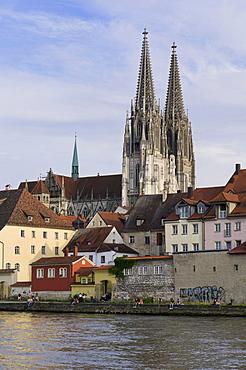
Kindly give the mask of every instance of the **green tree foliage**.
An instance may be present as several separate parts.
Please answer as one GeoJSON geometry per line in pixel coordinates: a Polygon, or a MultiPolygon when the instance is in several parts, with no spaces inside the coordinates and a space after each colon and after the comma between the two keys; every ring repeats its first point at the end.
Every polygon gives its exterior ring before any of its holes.
{"type": "Polygon", "coordinates": [[[123,278],[125,278],[124,273],[123,274],[124,269],[129,269],[135,264],[135,260],[133,259],[127,259],[123,257],[116,257],[114,261],[115,265],[108,269],[109,274],[113,275],[117,278],[125,279],[123,278]]]}

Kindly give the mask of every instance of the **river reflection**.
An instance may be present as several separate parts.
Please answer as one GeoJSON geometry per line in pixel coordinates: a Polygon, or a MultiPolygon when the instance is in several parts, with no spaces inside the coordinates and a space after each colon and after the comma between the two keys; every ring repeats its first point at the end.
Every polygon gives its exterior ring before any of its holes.
{"type": "Polygon", "coordinates": [[[26,313],[10,313],[0,312],[0,369],[83,369],[87,370],[112,369],[165,369],[169,370],[206,369],[214,370],[229,369],[246,369],[246,319],[242,318],[141,316],[133,315],[103,315],[26,313]]]}

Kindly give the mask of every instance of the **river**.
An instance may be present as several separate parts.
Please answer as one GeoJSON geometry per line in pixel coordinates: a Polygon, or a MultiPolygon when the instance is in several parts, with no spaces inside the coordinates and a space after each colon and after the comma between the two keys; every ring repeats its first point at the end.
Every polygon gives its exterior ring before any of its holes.
{"type": "Polygon", "coordinates": [[[30,313],[0,312],[0,369],[43,369],[82,369],[86,370],[135,369],[198,370],[246,369],[246,318],[208,317],[179,317],[124,315],[70,314],[30,313]]]}

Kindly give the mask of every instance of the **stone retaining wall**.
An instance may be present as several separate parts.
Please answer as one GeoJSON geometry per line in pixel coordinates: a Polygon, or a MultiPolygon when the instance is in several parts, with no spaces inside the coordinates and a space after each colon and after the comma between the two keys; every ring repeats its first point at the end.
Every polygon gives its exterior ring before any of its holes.
{"type": "Polygon", "coordinates": [[[26,302],[1,301],[0,304],[0,311],[8,311],[45,312],[68,313],[113,314],[133,314],[156,315],[165,315],[210,316],[246,316],[246,306],[231,306],[195,305],[182,305],[174,309],[170,310],[168,305],[149,305],[145,304],[134,309],[132,304],[95,303],[83,303],[73,306],[69,303],[49,302],[36,302],[32,307],[27,307],[26,302]]]}

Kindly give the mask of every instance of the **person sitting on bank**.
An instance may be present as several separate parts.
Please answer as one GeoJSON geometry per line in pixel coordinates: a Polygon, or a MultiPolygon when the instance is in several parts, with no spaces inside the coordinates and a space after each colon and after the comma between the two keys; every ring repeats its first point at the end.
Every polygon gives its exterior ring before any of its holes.
{"type": "Polygon", "coordinates": [[[135,302],[133,306],[133,308],[137,308],[139,304],[139,299],[137,298],[136,297],[135,302]]]}
{"type": "Polygon", "coordinates": [[[71,304],[71,306],[75,306],[78,302],[78,299],[76,298],[74,298],[71,304]]]}
{"type": "Polygon", "coordinates": [[[170,300],[170,304],[169,309],[173,309],[174,305],[174,300],[172,297],[170,300]]]}
{"type": "Polygon", "coordinates": [[[27,303],[28,308],[29,307],[33,305],[34,303],[33,299],[32,298],[28,298],[27,303]]]}

